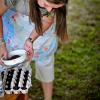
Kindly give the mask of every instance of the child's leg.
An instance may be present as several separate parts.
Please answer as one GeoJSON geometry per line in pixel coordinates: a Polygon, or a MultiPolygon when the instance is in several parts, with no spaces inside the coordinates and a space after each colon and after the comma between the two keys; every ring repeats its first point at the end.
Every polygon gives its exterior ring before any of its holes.
{"type": "Polygon", "coordinates": [[[14,94],[5,94],[4,97],[0,98],[0,100],[16,100],[18,95],[14,94]]]}
{"type": "Polygon", "coordinates": [[[49,56],[47,59],[45,59],[41,58],[43,59],[39,61],[36,61],[36,77],[35,75],[36,79],[38,79],[40,82],[41,80],[44,95],[44,100],[52,100],[53,85],[54,75],[54,55],[49,56]]]}
{"type": "Polygon", "coordinates": [[[44,96],[45,99],[43,100],[52,100],[52,96],[53,86],[53,82],[48,82],[50,83],[42,83],[42,85],[44,96]]]}
{"type": "Polygon", "coordinates": [[[19,95],[17,99],[18,100],[28,100],[28,94],[19,94],[19,95]]]}

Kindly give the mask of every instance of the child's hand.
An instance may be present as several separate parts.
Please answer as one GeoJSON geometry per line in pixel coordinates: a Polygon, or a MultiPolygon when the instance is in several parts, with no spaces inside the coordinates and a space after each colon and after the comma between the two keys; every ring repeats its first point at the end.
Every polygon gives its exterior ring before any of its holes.
{"type": "Polygon", "coordinates": [[[33,55],[33,51],[34,53],[32,44],[28,39],[25,41],[24,48],[27,52],[29,62],[30,61],[32,61],[33,55]]]}
{"type": "Polygon", "coordinates": [[[0,64],[2,64],[1,57],[2,59],[2,57],[6,59],[8,55],[8,52],[6,47],[4,43],[0,45],[0,64]]]}

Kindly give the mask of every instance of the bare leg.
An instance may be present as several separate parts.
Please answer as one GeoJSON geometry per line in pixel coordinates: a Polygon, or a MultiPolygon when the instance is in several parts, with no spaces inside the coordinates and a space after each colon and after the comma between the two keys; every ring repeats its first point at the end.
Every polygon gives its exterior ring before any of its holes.
{"type": "Polygon", "coordinates": [[[52,100],[52,96],[53,88],[53,82],[49,82],[51,83],[42,83],[42,85],[44,96],[44,100],[52,100]]]}
{"type": "Polygon", "coordinates": [[[21,94],[18,96],[18,100],[28,100],[28,94],[21,94]]]}
{"type": "Polygon", "coordinates": [[[16,99],[18,95],[14,94],[5,94],[4,97],[0,98],[0,100],[16,100],[16,99]]]}

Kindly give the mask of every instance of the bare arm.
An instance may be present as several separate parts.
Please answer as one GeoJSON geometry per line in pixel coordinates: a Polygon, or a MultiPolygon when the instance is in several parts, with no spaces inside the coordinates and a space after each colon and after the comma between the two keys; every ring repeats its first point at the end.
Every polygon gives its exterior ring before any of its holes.
{"type": "MultiPolygon", "coordinates": [[[[54,17],[50,17],[44,16],[42,19],[42,24],[43,32],[45,32],[51,25],[54,21],[54,17]]],[[[36,38],[40,35],[35,31],[37,30],[33,30],[30,35],[30,36],[34,42],[35,39],[36,41],[36,38]]]]}
{"type": "MultiPolygon", "coordinates": [[[[8,8],[5,4],[4,1],[5,0],[0,0],[0,59],[3,55],[6,59],[7,55],[7,51],[5,43],[3,37],[3,28],[2,17],[4,13],[5,13],[8,8]]],[[[0,62],[1,64],[1,60],[0,62]]]]}
{"type": "Polygon", "coordinates": [[[0,17],[0,38],[2,38],[3,30],[2,19],[1,15],[0,17]]]}
{"type": "MultiPolygon", "coordinates": [[[[44,32],[50,27],[54,20],[54,17],[48,17],[44,16],[42,19],[42,31],[44,32]]],[[[31,61],[34,54],[32,53],[34,52],[32,44],[29,40],[28,38],[25,43],[24,48],[27,52],[30,62],[31,61]]],[[[39,34],[35,31],[37,30],[33,30],[30,35],[29,37],[30,37],[32,41],[36,40],[39,36],[39,34]]],[[[43,34],[42,32],[41,34],[43,34]]]]}
{"type": "Polygon", "coordinates": [[[2,38],[3,32],[3,25],[2,20],[2,16],[6,11],[6,10],[9,8],[5,5],[4,0],[0,0],[0,38],[2,38]]]}

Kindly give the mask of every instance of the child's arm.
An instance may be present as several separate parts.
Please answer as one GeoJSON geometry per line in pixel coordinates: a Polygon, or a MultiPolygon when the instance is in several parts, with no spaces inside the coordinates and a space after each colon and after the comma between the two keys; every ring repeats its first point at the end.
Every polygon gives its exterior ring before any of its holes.
{"type": "Polygon", "coordinates": [[[4,0],[0,0],[0,38],[2,38],[3,28],[2,21],[2,17],[5,12],[8,8],[5,4],[4,0]]]}
{"type": "MultiPolygon", "coordinates": [[[[26,41],[24,47],[25,50],[27,51],[30,62],[32,60],[33,54],[34,51],[32,46],[32,42],[38,38],[39,36],[39,34],[35,31],[37,30],[33,30],[30,35],[28,39],[26,41]]],[[[54,17],[50,17],[49,15],[49,17],[45,16],[42,18],[42,31],[44,32],[51,26],[54,21],[54,17]]]]}
{"type": "Polygon", "coordinates": [[[4,0],[0,0],[0,57],[4,56],[5,58],[7,55],[7,51],[5,43],[3,37],[3,28],[2,17],[4,13],[5,13],[8,8],[5,4],[5,1],[4,0]]]}
{"type": "MultiPolygon", "coordinates": [[[[42,31],[44,32],[51,26],[54,21],[54,17],[50,16],[49,17],[45,16],[43,16],[42,21],[42,31]]],[[[29,37],[33,40],[32,41],[36,40],[39,35],[36,31],[37,30],[33,30],[30,35],[29,37]]],[[[42,33],[41,32],[41,34],[42,34],[42,33]]]]}

